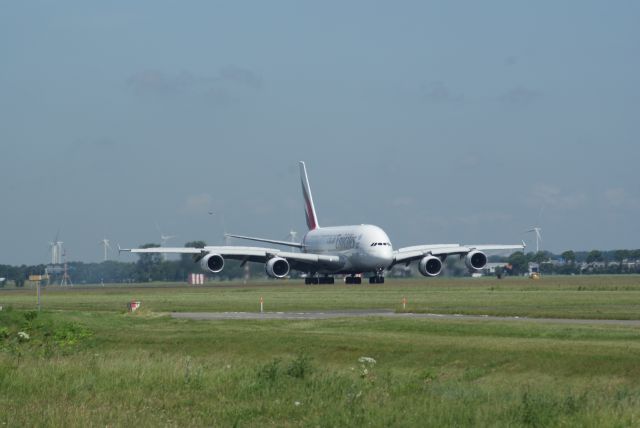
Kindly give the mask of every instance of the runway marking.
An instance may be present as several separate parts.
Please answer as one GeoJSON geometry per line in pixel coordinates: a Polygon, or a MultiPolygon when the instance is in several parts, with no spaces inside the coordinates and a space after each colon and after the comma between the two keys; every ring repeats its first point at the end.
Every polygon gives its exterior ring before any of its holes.
{"type": "Polygon", "coordinates": [[[590,319],[548,318],[537,318],[514,316],[495,316],[483,314],[474,315],[454,314],[414,313],[399,313],[392,310],[380,309],[370,310],[346,310],[324,311],[288,312],[179,312],[170,313],[172,317],[178,319],[205,320],[271,320],[275,319],[294,320],[311,320],[341,318],[351,318],[374,317],[423,319],[484,321],[500,321],[543,323],[613,325],[640,327],[640,320],[590,319]]]}

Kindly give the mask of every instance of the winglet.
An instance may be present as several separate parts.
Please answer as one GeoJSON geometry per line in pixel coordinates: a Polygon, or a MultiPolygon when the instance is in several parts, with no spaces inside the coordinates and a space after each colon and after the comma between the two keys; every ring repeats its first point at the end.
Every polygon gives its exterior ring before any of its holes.
{"type": "Polygon", "coordinates": [[[129,252],[132,250],[130,249],[121,248],[119,244],[118,245],[118,253],[120,254],[122,252],[129,252]]]}
{"type": "Polygon", "coordinates": [[[526,248],[526,244],[524,240],[522,241],[523,253],[525,248],[526,248]]]}
{"type": "Polygon", "coordinates": [[[300,168],[300,172],[303,195],[305,200],[305,208],[306,222],[309,229],[310,230],[316,229],[320,227],[318,223],[308,178],[305,163],[302,161],[299,162],[300,168]]]}

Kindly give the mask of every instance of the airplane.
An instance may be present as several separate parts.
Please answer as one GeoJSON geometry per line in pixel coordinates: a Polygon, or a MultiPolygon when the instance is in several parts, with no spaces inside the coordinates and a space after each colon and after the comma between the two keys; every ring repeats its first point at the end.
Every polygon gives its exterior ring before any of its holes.
{"type": "Polygon", "coordinates": [[[290,247],[300,251],[286,251],[279,249],[250,246],[207,246],[203,248],[162,247],[139,249],[118,249],[122,251],[133,253],[163,253],[192,254],[195,262],[205,271],[216,274],[223,270],[226,259],[239,260],[244,264],[248,262],[264,263],[266,274],[272,278],[285,278],[292,269],[306,273],[305,284],[334,284],[334,275],[345,275],[346,284],[360,284],[362,280],[361,274],[370,273],[369,283],[374,284],[384,283],[384,272],[397,264],[409,265],[412,261],[418,261],[418,272],[427,277],[437,277],[442,271],[444,261],[449,255],[464,258],[467,267],[472,273],[482,270],[488,261],[485,251],[498,250],[524,250],[524,243],[520,245],[468,245],[452,244],[420,245],[394,249],[388,236],[382,228],[368,224],[344,226],[320,227],[313,200],[305,163],[300,160],[299,167],[305,207],[305,217],[308,230],[300,242],[295,242],[229,234],[225,236],[290,247]]]}

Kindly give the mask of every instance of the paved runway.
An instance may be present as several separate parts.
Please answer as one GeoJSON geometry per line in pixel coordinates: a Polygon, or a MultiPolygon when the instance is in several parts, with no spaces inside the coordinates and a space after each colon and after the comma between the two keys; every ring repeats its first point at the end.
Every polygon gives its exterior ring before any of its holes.
{"type": "Polygon", "coordinates": [[[174,318],[198,320],[271,320],[275,319],[292,320],[310,320],[342,318],[381,317],[403,319],[401,318],[448,320],[481,321],[499,321],[570,324],[613,325],[640,327],[640,320],[618,320],[584,319],[545,318],[513,317],[507,317],[483,315],[413,313],[397,313],[391,310],[377,309],[369,310],[310,311],[298,312],[198,312],[175,312],[170,315],[174,318]]]}

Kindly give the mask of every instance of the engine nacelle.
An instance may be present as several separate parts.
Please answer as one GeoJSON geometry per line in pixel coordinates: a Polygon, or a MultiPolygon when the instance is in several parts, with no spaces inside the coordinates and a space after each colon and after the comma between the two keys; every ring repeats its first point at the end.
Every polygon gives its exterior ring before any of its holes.
{"type": "Polygon", "coordinates": [[[487,256],[483,252],[479,251],[470,251],[465,258],[465,263],[468,269],[474,271],[481,270],[486,266],[487,262],[487,256]]]}
{"type": "Polygon", "coordinates": [[[426,256],[421,259],[418,265],[418,269],[421,274],[425,276],[433,277],[439,275],[441,272],[443,267],[442,262],[439,258],[432,256],[426,256]]]}
{"type": "Polygon", "coordinates": [[[290,269],[289,263],[286,259],[279,257],[276,257],[269,259],[265,265],[265,270],[268,276],[275,278],[283,278],[289,273],[290,269]]]}
{"type": "Polygon", "coordinates": [[[203,257],[200,262],[200,265],[203,270],[212,272],[213,273],[218,273],[222,271],[224,267],[224,258],[218,254],[210,253],[203,257]]]}

